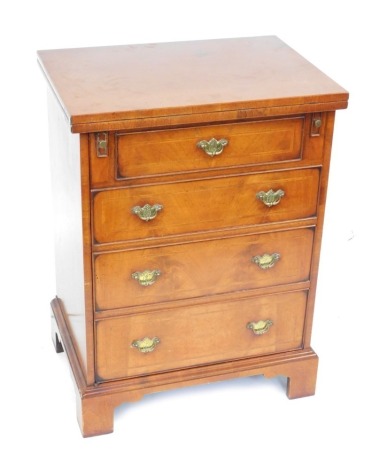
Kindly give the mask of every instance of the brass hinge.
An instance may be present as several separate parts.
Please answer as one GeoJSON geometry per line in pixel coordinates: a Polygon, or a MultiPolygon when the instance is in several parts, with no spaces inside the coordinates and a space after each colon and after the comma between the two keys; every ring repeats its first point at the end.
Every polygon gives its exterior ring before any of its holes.
{"type": "Polygon", "coordinates": [[[97,157],[107,157],[108,155],[108,133],[106,132],[96,133],[96,139],[97,157]]]}
{"type": "Polygon", "coordinates": [[[322,124],[321,113],[314,113],[312,116],[311,127],[310,137],[320,136],[320,132],[322,124]]]}

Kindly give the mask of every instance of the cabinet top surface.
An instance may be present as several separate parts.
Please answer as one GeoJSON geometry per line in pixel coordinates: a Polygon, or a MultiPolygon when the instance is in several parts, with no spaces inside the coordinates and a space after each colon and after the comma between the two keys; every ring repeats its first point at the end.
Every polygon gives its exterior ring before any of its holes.
{"type": "Polygon", "coordinates": [[[348,93],[332,80],[275,36],[167,43],[52,50],[38,51],[38,60],[73,129],[86,131],[100,125],[106,130],[111,129],[116,121],[166,117],[175,120],[174,116],[207,113],[239,112],[241,118],[245,117],[244,110],[259,110],[257,115],[272,115],[275,108],[281,107],[291,113],[313,111],[311,105],[321,105],[320,111],[340,109],[347,107],[348,93]]]}

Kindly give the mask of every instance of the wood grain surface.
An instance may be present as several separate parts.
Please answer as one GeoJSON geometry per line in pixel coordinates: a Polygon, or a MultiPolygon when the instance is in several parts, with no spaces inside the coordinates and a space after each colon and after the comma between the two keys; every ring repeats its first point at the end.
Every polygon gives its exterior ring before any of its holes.
{"type": "Polygon", "coordinates": [[[101,123],[104,131],[112,121],[170,116],[202,114],[206,112],[238,111],[240,119],[244,117],[242,110],[253,108],[265,108],[267,114],[269,108],[294,106],[292,113],[316,103],[323,103],[325,110],[346,107],[348,95],[346,91],[275,36],[155,44],[132,45],[39,51],[38,56],[40,64],[55,92],[71,125],[82,124],[81,133],[90,130],[93,123],[101,123]]]}

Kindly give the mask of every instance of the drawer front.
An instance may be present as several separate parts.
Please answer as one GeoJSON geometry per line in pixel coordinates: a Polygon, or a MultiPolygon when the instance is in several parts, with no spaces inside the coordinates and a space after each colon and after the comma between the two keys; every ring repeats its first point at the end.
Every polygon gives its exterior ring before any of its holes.
{"type": "Polygon", "coordinates": [[[310,228],[238,237],[139,250],[97,254],[94,260],[96,309],[99,311],[204,296],[304,281],[309,279],[313,238],[314,230],[310,228]]]}
{"type": "Polygon", "coordinates": [[[306,292],[298,291],[224,303],[189,307],[178,310],[171,309],[166,312],[140,314],[96,321],[96,370],[99,381],[142,375],[150,373],[209,363],[281,352],[301,348],[307,296],[306,292]]]}
{"type": "Polygon", "coordinates": [[[316,215],[319,183],[319,169],[310,169],[273,172],[174,184],[167,184],[126,189],[118,189],[96,192],[93,197],[93,227],[95,244],[109,243],[184,234],[212,230],[286,221],[311,217],[316,215]],[[143,221],[136,212],[147,205],[151,208],[158,207],[153,219],[143,221]],[[271,190],[277,195],[276,205],[268,205],[261,199],[271,190]]]}
{"type": "Polygon", "coordinates": [[[116,149],[117,175],[119,179],[173,174],[258,164],[280,162],[301,159],[303,129],[304,123],[304,118],[288,119],[210,126],[182,129],[121,134],[116,134],[116,149]],[[219,142],[211,141],[213,139],[219,142]]]}

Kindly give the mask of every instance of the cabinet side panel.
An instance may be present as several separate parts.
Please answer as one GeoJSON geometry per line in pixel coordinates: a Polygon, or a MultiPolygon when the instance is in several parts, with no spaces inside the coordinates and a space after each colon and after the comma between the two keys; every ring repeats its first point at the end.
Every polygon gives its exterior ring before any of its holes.
{"type": "Polygon", "coordinates": [[[80,135],[71,133],[69,125],[58,103],[49,89],[48,95],[49,119],[50,153],[52,177],[52,187],[55,222],[55,253],[56,275],[56,293],[61,302],[65,317],[83,372],[87,371],[85,305],[84,272],[81,179],[80,141],[80,135]]]}
{"type": "MultiPolygon", "coordinates": [[[[325,121],[323,159],[320,183],[319,198],[318,205],[319,203],[317,223],[315,232],[311,272],[311,287],[309,293],[306,320],[304,334],[304,348],[310,347],[311,335],[316,296],[319,266],[321,251],[322,239],[325,211],[328,183],[331,155],[335,116],[335,112],[327,112],[324,116],[325,121]]],[[[319,137],[313,137],[316,139],[319,137]]]]}

